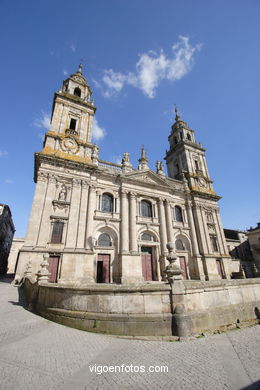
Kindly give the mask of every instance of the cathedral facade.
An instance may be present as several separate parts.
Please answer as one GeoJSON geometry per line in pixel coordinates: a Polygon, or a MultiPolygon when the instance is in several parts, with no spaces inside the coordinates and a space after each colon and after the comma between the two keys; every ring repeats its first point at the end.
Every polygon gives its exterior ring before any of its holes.
{"type": "Polygon", "coordinates": [[[84,76],[80,65],[78,71],[65,80],[62,87],[54,96],[51,126],[46,134],[42,151],[35,154],[35,180],[36,186],[27,233],[24,244],[20,251],[16,274],[21,279],[29,262],[33,274],[37,274],[44,257],[48,256],[49,270],[49,282],[82,285],[90,283],[139,283],[165,280],[164,270],[167,263],[167,243],[174,243],[175,249],[183,279],[211,280],[225,278],[230,278],[231,260],[229,256],[221,221],[218,204],[219,196],[214,192],[213,184],[208,172],[204,148],[196,141],[194,132],[180,117],[176,109],[176,117],[169,136],[169,149],[166,154],[167,175],[164,171],[162,162],[157,162],[155,172],[149,168],[146,152],[142,147],[138,168],[133,168],[128,153],[124,153],[121,164],[110,163],[99,158],[99,149],[92,141],[92,124],[96,109],[91,98],[92,92],[84,76]]]}

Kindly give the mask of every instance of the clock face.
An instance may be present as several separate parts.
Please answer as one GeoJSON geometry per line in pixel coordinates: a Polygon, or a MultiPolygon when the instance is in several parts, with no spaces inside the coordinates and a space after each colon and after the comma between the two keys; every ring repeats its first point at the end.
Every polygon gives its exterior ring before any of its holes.
{"type": "Polygon", "coordinates": [[[62,140],[61,145],[62,150],[70,154],[76,154],[79,148],[77,143],[75,139],[70,137],[66,137],[62,140]]]}

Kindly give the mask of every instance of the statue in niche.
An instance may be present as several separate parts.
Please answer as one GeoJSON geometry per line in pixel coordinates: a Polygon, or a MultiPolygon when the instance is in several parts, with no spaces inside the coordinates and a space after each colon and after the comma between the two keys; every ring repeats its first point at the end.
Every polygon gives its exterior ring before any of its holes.
{"type": "Polygon", "coordinates": [[[62,184],[61,189],[59,193],[58,200],[61,201],[66,201],[67,197],[67,189],[65,184],[62,184]]]}

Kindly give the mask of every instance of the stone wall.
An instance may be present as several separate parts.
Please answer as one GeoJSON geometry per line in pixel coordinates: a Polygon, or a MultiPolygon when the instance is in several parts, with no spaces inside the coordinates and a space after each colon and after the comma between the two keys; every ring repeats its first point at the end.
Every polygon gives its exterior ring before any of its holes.
{"type": "Polygon", "coordinates": [[[184,337],[200,334],[204,332],[214,332],[256,323],[260,307],[260,279],[205,281],[175,281],[172,287],[168,284],[162,283],[155,283],[132,286],[116,285],[89,285],[83,288],[71,287],[55,284],[43,283],[39,285],[30,278],[26,278],[24,285],[25,292],[28,300],[35,311],[44,317],[62,324],[89,331],[122,335],[163,336],[172,336],[184,337]]]}
{"type": "Polygon", "coordinates": [[[12,244],[9,255],[8,260],[8,267],[7,272],[8,274],[12,273],[11,274],[15,273],[15,270],[19,252],[24,243],[24,238],[20,238],[14,237],[16,238],[13,238],[12,244]]]}

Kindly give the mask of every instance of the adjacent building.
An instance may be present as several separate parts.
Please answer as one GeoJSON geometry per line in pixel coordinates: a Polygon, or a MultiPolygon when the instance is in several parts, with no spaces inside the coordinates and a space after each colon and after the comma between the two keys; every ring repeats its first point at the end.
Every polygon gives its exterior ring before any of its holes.
{"type": "Polygon", "coordinates": [[[80,65],[78,71],[65,80],[61,89],[55,93],[50,128],[45,137],[42,151],[35,154],[35,193],[26,237],[19,254],[17,277],[22,277],[30,260],[33,274],[37,274],[44,255],[48,254],[50,276],[49,281],[68,284],[103,283],[139,283],[157,281],[163,281],[167,252],[167,242],[173,242],[184,279],[211,280],[231,277],[231,263],[219,211],[218,202],[220,198],[214,191],[213,182],[209,175],[204,147],[196,141],[195,133],[181,117],[176,108],[176,116],[168,137],[169,147],[164,158],[167,166],[167,174],[165,173],[162,161],[157,161],[155,170],[151,169],[145,149],[142,146],[137,168],[133,167],[128,151],[123,154],[121,164],[116,164],[100,159],[98,146],[92,143],[92,124],[96,109],[91,98],[92,92],[80,65]]]}
{"type": "Polygon", "coordinates": [[[9,206],[4,204],[0,204],[0,274],[5,274],[7,273],[8,265],[8,258],[12,242],[15,229],[12,219],[12,215],[9,206]]]}
{"type": "Polygon", "coordinates": [[[250,228],[247,233],[250,246],[252,253],[254,263],[255,267],[255,274],[258,276],[260,276],[260,222],[258,222],[256,228],[250,228]]]}

